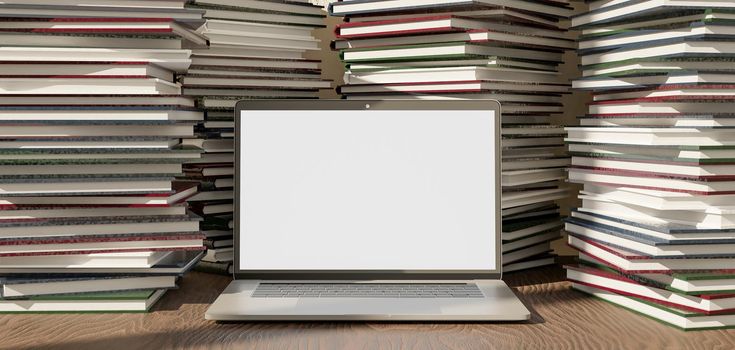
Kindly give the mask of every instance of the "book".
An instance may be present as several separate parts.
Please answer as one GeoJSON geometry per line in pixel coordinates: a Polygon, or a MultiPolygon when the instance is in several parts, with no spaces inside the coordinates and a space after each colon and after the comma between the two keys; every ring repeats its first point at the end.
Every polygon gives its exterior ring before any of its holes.
{"type": "Polygon", "coordinates": [[[23,313],[94,312],[101,313],[124,312],[147,312],[165,293],[166,289],[133,291],[87,293],[70,295],[40,296],[34,296],[23,299],[0,299],[0,313],[23,313]]]}
{"type": "Polygon", "coordinates": [[[685,330],[692,330],[719,329],[735,327],[735,316],[727,314],[721,315],[708,315],[695,312],[678,310],[678,309],[648,302],[641,299],[618,294],[602,289],[576,283],[572,283],[572,288],[625,308],[635,312],[685,330]]]}
{"type": "Polygon", "coordinates": [[[544,266],[552,265],[556,264],[556,255],[546,253],[536,256],[512,263],[506,264],[502,266],[503,273],[511,273],[544,266]]]}
{"type": "Polygon", "coordinates": [[[735,304],[735,295],[729,294],[714,294],[692,295],[682,294],[656,287],[642,284],[620,274],[592,267],[574,266],[566,266],[567,278],[577,284],[587,285],[592,287],[605,289],[618,294],[626,295],[682,310],[695,312],[709,315],[731,313],[735,304]]]}
{"type": "Polygon", "coordinates": [[[683,257],[654,257],[604,244],[587,238],[569,235],[568,240],[570,246],[578,250],[580,260],[605,265],[626,273],[656,273],[689,272],[693,273],[718,271],[723,272],[735,272],[735,259],[728,257],[691,258],[683,257]]]}
{"type": "Polygon", "coordinates": [[[167,289],[176,288],[176,276],[112,276],[101,278],[94,276],[79,276],[77,277],[51,277],[47,279],[13,277],[0,279],[1,286],[0,295],[2,299],[22,298],[31,296],[71,294],[111,291],[154,289],[167,289]]]}
{"type": "Polygon", "coordinates": [[[183,201],[197,192],[196,184],[174,181],[183,173],[185,160],[199,158],[204,149],[180,140],[195,137],[195,125],[205,118],[191,97],[183,97],[177,75],[184,74],[191,64],[192,49],[205,49],[209,43],[197,29],[203,22],[203,11],[186,9],[184,0],[128,0],[87,3],[71,0],[10,1],[0,6],[0,36],[7,45],[0,49],[0,188],[0,269],[4,288],[0,308],[5,312],[145,312],[204,255],[203,235],[199,230],[200,218],[190,213],[183,201]]]}
{"type": "Polygon", "coordinates": [[[483,0],[461,1],[457,0],[447,1],[428,0],[414,1],[369,0],[367,1],[341,1],[329,4],[329,11],[331,15],[339,16],[350,15],[356,15],[379,12],[394,12],[413,11],[417,12],[439,8],[444,9],[448,9],[466,7],[468,4],[476,10],[490,8],[508,8],[536,13],[544,13],[553,16],[564,17],[571,14],[571,9],[563,4],[556,2],[543,0],[534,3],[530,3],[522,1],[515,1],[510,3],[497,0],[483,0]]]}

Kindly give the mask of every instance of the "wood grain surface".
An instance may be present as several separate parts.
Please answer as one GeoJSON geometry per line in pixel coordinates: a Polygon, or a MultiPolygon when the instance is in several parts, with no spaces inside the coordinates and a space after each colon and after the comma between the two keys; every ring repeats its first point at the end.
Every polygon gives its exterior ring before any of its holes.
{"type": "Polygon", "coordinates": [[[735,349],[735,330],[699,331],[684,332],[572,290],[564,279],[564,271],[559,267],[548,267],[529,272],[508,274],[505,279],[534,314],[528,323],[333,323],[314,322],[310,323],[217,323],[204,320],[203,313],[230,281],[227,277],[191,272],[181,282],[180,289],[171,291],[147,314],[0,315],[0,349],[106,349],[262,349],[498,349],[502,348],[541,349],[735,349]]]}

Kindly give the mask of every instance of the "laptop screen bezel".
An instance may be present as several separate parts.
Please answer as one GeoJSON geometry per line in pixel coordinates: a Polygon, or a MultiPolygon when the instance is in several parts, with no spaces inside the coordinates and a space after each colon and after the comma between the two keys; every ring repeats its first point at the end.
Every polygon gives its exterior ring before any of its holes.
{"type": "Polygon", "coordinates": [[[243,100],[236,104],[234,118],[235,122],[234,205],[233,219],[234,259],[233,274],[235,279],[303,280],[424,280],[428,279],[437,280],[498,279],[502,277],[502,243],[501,239],[502,225],[501,202],[501,104],[495,100],[453,100],[449,101],[439,100],[390,100],[386,101],[368,100],[243,100]],[[243,111],[274,110],[367,110],[483,110],[494,113],[495,166],[495,205],[496,209],[495,231],[495,269],[487,270],[240,270],[240,258],[239,205],[241,134],[241,117],[243,111]]]}

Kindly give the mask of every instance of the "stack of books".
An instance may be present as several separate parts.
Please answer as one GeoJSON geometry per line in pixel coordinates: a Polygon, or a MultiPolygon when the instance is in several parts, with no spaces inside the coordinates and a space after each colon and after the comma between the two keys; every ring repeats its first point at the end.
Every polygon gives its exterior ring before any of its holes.
{"type": "Polygon", "coordinates": [[[189,213],[184,199],[196,193],[196,187],[173,183],[176,176],[182,173],[182,161],[201,157],[199,148],[182,145],[181,138],[194,137],[194,125],[203,118],[191,99],[183,97],[174,75],[186,71],[190,63],[190,47],[206,46],[206,40],[194,31],[202,22],[202,12],[184,9],[184,0],[112,1],[43,0],[10,1],[0,3],[0,180],[0,312],[36,312],[147,311],[203,253],[203,236],[199,231],[200,218],[189,213]]]}
{"type": "Polygon", "coordinates": [[[503,251],[504,271],[508,272],[554,263],[549,242],[560,237],[562,224],[556,200],[567,196],[566,190],[559,187],[570,159],[564,154],[564,128],[550,124],[551,115],[563,112],[562,95],[569,91],[568,79],[558,72],[565,51],[576,47],[575,35],[564,28],[564,19],[572,14],[572,9],[565,0],[524,1],[520,0],[420,1],[398,0],[343,0],[330,4],[331,15],[345,17],[345,23],[338,26],[333,48],[338,51],[347,71],[339,91],[347,99],[496,99],[502,103],[503,165],[502,179],[503,193],[503,251]]]}
{"type": "Polygon", "coordinates": [[[319,41],[312,34],[313,29],[324,27],[324,9],[305,0],[294,1],[268,0],[191,0],[186,7],[203,11],[206,23],[197,30],[209,40],[209,48],[194,49],[191,66],[182,80],[184,94],[196,98],[198,107],[206,112],[205,120],[197,125],[196,138],[185,143],[205,149],[201,159],[187,161],[184,169],[186,179],[196,181],[201,191],[189,201],[197,213],[203,217],[202,230],[206,236],[207,254],[196,269],[231,275],[233,254],[232,218],[233,214],[234,110],[237,101],[245,99],[316,99],[320,88],[330,88],[330,83],[322,79],[318,61],[305,59],[307,52],[319,50],[319,41]]]}
{"type": "Polygon", "coordinates": [[[584,77],[574,82],[575,88],[593,90],[594,98],[579,127],[568,128],[569,149],[573,157],[569,175],[570,181],[583,184],[582,207],[573,211],[566,224],[570,245],[579,251],[579,265],[568,267],[567,274],[574,288],[669,324],[685,329],[703,329],[735,326],[735,102],[735,13],[735,1],[640,1],[591,1],[590,12],[574,18],[572,24],[582,30],[580,49],[584,77]]]}

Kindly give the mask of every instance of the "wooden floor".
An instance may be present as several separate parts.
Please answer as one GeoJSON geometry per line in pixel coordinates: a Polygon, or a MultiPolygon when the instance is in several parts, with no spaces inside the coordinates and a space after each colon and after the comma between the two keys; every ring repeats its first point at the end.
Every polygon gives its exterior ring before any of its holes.
{"type": "Polygon", "coordinates": [[[240,323],[220,324],[204,320],[203,315],[208,306],[228,283],[230,278],[193,272],[182,280],[180,289],[168,292],[149,314],[13,315],[0,315],[0,349],[126,349],[160,349],[181,348],[220,349],[224,348],[305,349],[489,349],[497,348],[548,349],[640,349],[644,348],[671,349],[735,349],[735,330],[703,331],[684,332],[571,290],[563,278],[563,270],[555,266],[525,273],[508,274],[505,278],[533,313],[532,320],[527,323],[484,324],[466,323],[240,323]]]}

